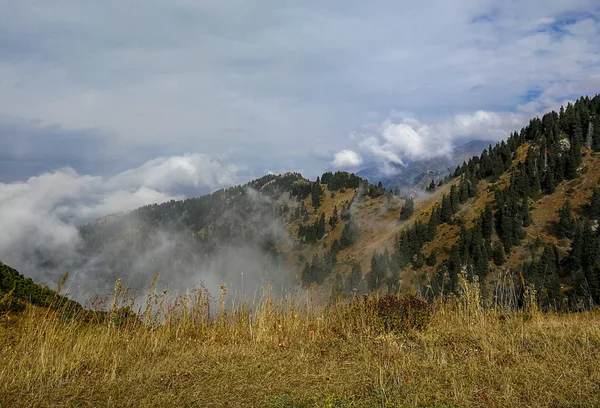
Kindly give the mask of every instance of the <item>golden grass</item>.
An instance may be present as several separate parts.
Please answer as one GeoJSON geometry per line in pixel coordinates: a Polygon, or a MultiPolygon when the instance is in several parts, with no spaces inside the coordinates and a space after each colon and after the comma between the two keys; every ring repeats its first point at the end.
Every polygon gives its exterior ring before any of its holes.
{"type": "Polygon", "coordinates": [[[120,327],[110,323],[101,324],[66,321],[56,314],[33,308],[21,315],[4,317],[0,326],[0,407],[342,407],[451,406],[470,407],[597,406],[600,402],[600,311],[577,314],[505,313],[473,307],[474,294],[466,292],[462,300],[435,305],[431,323],[424,331],[381,334],[366,322],[367,309],[349,314],[348,300],[322,307],[310,306],[310,299],[265,299],[253,310],[243,307],[234,312],[209,316],[205,297],[189,298],[164,306],[160,324],[146,312],[141,318],[145,323],[127,323],[120,327]]]}

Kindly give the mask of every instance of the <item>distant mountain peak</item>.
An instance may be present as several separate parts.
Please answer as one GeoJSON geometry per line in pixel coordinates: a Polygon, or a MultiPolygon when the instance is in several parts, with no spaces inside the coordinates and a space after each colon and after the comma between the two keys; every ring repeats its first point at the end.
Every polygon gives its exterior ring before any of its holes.
{"type": "Polygon", "coordinates": [[[375,167],[371,167],[360,170],[356,174],[375,184],[382,181],[383,186],[389,189],[399,188],[403,193],[407,194],[414,189],[422,187],[423,182],[430,183],[432,178],[437,180],[445,177],[458,166],[475,155],[479,155],[484,149],[488,148],[491,142],[489,141],[475,139],[456,146],[448,153],[429,158],[410,161],[406,161],[402,164],[390,162],[375,167]]]}

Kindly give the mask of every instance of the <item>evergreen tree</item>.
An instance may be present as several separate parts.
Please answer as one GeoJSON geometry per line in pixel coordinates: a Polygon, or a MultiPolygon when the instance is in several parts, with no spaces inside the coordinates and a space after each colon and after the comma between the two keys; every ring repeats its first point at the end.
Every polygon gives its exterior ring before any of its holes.
{"type": "Polygon", "coordinates": [[[319,240],[323,238],[325,231],[325,214],[323,213],[322,212],[318,222],[316,230],[316,236],[317,240],[319,240]]]}
{"type": "Polygon", "coordinates": [[[342,276],[338,273],[336,273],[334,278],[333,281],[331,293],[331,302],[335,302],[338,300],[345,290],[344,280],[343,280],[342,276]]]}
{"type": "Polygon", "coordinates": [[[426,265],[432,267],[437,263],[437,256],[435,251],[432,251],[430,255],[430,256],[427,257],[425,261],[426,265]]]}
{"type": "Polygon", "coordinates": [[[353,265],[350,275],[347,277],[346,284],[346,291],[349,293],[359,293],[359,289],[363,278],[361,269],[360,264],[357,263],[353,265]]]}
{"type": "Polygon", "coordinates": [[[469,196],[469,183],[463,174],[461,181],[459,185],[459,200],[461,204],[463,204],[468,200],[469,196]]]}
{"type": "Polygon", "coordinates": [[[494,243],[492,256],[494,264],[498,266],[504,265],[505,261],[505,256],[504,249],[503,245],[499,242],[498,241],[494,243]]]}
{"type": "Polygon", "coordinates": [[[557,182],[554,174],[553,167],[553,162],[551,161],[542,178],[541,186],[543,193],[547,195],[552,194],[555,190],[557,182]]]}
{"type": "Polygon", "coordinates": [[[346,248],[354,243],[358,237],[358,228],[356,224],[352,218],[346,222],[344,226],[340,240],[340,249],[346,248]]]}
{"type": "Polygon", "coordinates": [[[441,215],[440,213],[441,218],[441,222],[448,223],[450,222],[452,218],[453,212],[452,202],[450,196],[446,195],[444,195],[442,200],[441,215]]]}
{"type": "Polygon", "coordinates": [[[385,279],[385,273],[384,266],[381,261],[381,258],[374,252],[372,256],[371,263],[371,270],[368,277],[368,285],[370,291],[374,291],[380,288],[383,283],[385,279]]]}
{"type": "Polygon", "coordinates": [[[571,143],[566,163],[565,174],[566,179],[573,179],[577,177],[577,170],[581,162],[581,137],[575,137],[575,136],[571,139],[571,143]]]}
{"type": "Polygon", "coordinates": [[[482,234],[485,239],[489,241],[493,231],[494,218],[492,208],[490,204],[487,204],[481,218],[481,224],[482,234]]]}
{"type": "Polygon", "coordinates": [[[590,124],[591,128],[592,146],[593,150],[597,152],[600,151],[600,114],[596,114],[590,124]]]}
{"type": "Polygon", "coordinates": [[[571,213],[571,206],[569,200],[567,200],[564,205],[559,211],[559,219],[556,225],[557,234],[559,238],[573,238],[575,233],[576,228],[576,224],[574,219],[571,213]]]}
{"type": "Polygon", "coordinates": [[[312,184],[311,192],[312,200],[312,207],[316,209],[320,207],[321,203],[321,196],[323,195],[323,191],[320,182],[319,178],[318,177],[316,182],[312,184]]]}
{"type": "Polygon", "coordinates": [[[398,267],[394,263],[390,263],[389,268],[390,272],[390,275],[387,280],[388,292],[391,293],[398,293],[400,289],[400,271],[398,267]]]}
{"type": "Polygon", "coordinates": [[[405,220],[409,218],[414,212],[414,199],[410,196],[405,202],[400,212],[400,220],[405,220]]]}
{"type": "Polygon", "coordinates": [[[522,223],[523,227],[528,227],[532,222],[531,214],[529,206],[528,198],[526,196],[523,200],[523,209],[522,207],[523,218],[522,223]]]}
{"type": "Polygon", "coordinates": [[[430,192],[435,190],[436,186],[434,179],[432,179],[431,182],[427,188],[427,191],[430,192]]]}
{"type": "Polygon", "coordinates": [[[329,220],[329,224],[331,228],[334,228],[337,223],[339,219],[338,210],[337,211],[337,206],[335,206],[333,212],[333,213],[329,220]]]}
{"type": "Polygon", "coordinates": [[[591,218],[596,219],[600,218],[600,188],[596,187],[593,191],[590,203],[589,212],[589,214],[591,218]]]}
{"type": "Polygon", "coordinates": [[[301,276],[302,283],[304,287],[307,287],[312,283],[316,281],[316,278],[310,265],[308,261],[307,261],[304,266],[301,276]]]}
{"type": "Polygon", "coordinates": [[[460,199],[458,190],[454,184],[451,188],[450,193],[450,201],[451,205],[452,213],[453,214],[459,211],[460,207],[460,199]]]}

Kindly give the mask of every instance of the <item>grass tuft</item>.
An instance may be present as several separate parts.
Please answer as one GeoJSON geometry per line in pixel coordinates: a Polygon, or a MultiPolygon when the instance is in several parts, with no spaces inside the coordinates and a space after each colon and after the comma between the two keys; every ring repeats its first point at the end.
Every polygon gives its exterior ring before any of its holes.
{"type": "Polygon", "coordinates": [[[599,310],[575,314],[544,313],[533,309],[522,312],[482,308],[477,290],[464,281],[461,297],[431,304],[414,297],[376,296],[345,299],[321,306],[306,294],[272,298],[267,290],[258,304],[210,310],[211,299],[202,289],[173,300],[154,294],[148,297],[151,306],[134,313],[130,301],[112,297],[110,310],[82,318],[64,318],[60,308],[46,309],[30,306],[23,313],[0,316],[0,407],[155,407],[447,407],[598,406],[600,402],[600,314],[599,310]]]}

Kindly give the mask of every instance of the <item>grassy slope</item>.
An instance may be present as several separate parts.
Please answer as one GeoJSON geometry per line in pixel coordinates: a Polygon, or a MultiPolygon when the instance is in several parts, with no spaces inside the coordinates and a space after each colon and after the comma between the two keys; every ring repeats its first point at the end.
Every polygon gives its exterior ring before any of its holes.
{"type": "Polygon", "coordinates": [[[600,312],[562,315],[532,313],[501,315],[496,312],[461,308],[461,304],[438,306],[430,326],[422,332],[378,335],[357,315],[354,320],[342,317],[347,308],[341,303],[325,311],[277,306],[267,301],[252,314],[233,315],[212,322],[175,318],[177,309],[171,311],[171,319],[152,330],[142,326],[115,328],[110,326],[60,322],[58,318],[35,309],[15,320],[0,322],[0,407],[74,407],[334,407],[414,406],[507,407],[540,406],[591,406],[600,402],[600,312]]]}

